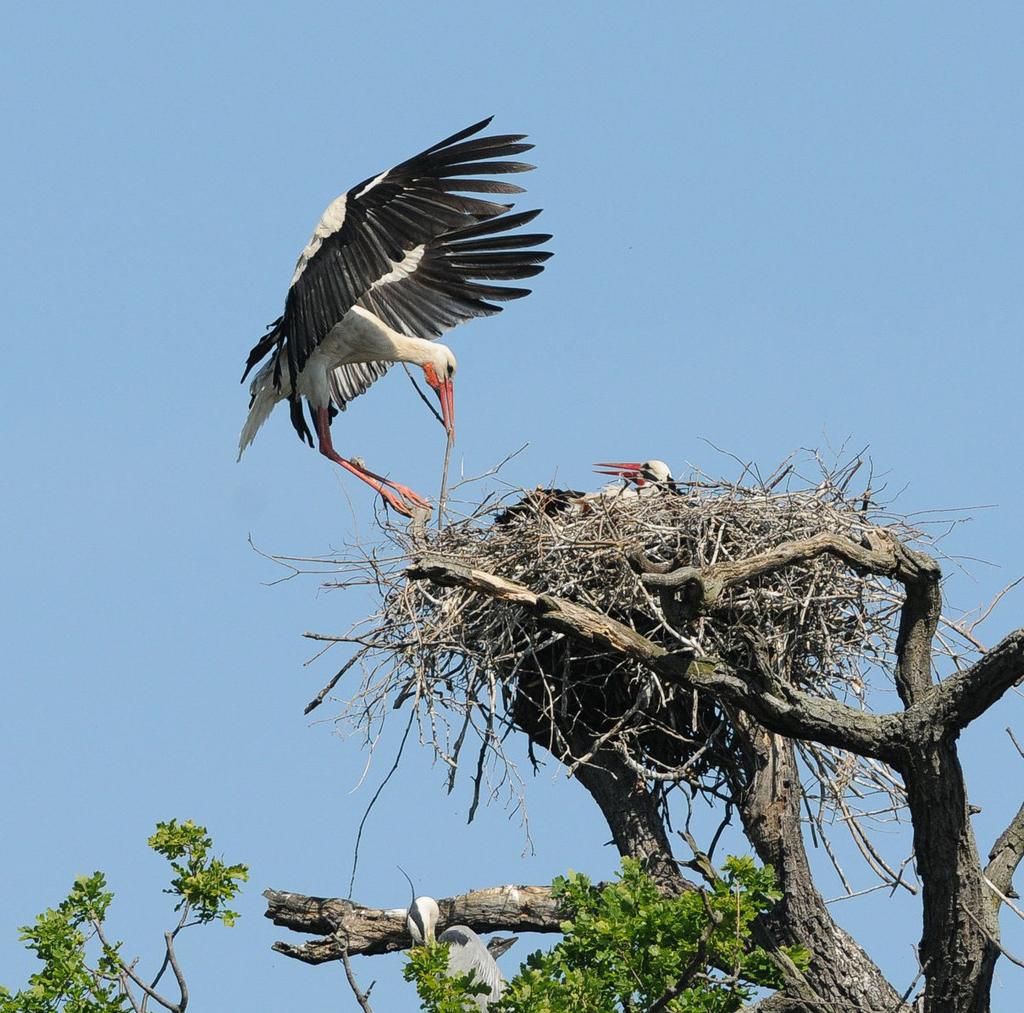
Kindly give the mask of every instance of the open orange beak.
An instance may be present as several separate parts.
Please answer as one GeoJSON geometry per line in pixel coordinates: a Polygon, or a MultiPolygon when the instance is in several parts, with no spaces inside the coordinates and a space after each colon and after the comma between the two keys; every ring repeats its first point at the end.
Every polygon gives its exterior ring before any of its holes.
{"type": "Polygon", "coordinates": [[[640,486],[644,485],[645,480],[641,475],[641,464],[637,462],[598,462],[593,466],[595,473],[614,477],[633,482],[640,486]]]}

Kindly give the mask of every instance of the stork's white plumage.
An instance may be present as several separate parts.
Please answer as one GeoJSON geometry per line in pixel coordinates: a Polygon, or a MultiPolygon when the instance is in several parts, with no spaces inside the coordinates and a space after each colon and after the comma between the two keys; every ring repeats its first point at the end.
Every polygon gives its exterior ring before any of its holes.
{"type": "Polygon", "coordinates": [[[495,518],[495,524],[507,524],[520,515],[542,513],[552,516],[564,512],[585,511],[622,501],[667,493],[679,496],[680,491],[667,464],[655,459],[638,463],[634,462],[601,463],[594,466],[595,473],[619,477],[623,482],[610,484],[597,491],[586,492],[563,489],[538,487],[525,495],[522,499],[500,511],[495,518]]]}
{"type": "Polygon", "coordinates": [[[464,195],[468,193],[509,194],[523,192],[515,184],[471,177],[526,171],[534,167],[508,158],[533,148],[519,135],[494,135],[470,139],[489,124],[489,118],[455,134],[393,168],[361,182],[328,206],[298,259],[282,315],[250,352],[243,378],[265,358],[250,387],[250,410],[240,435],[239,458],[278,402],[289,400],[292,423],[301,438],[313,445],[313,436],[302,414],[302,399],[306,400],[321,453],[372,486],[398,511],[407,515],[426,502],[411,490],[338,455],[331,441],[330,420],[397,362],[417,364],[440,400],[444,426],[454,433],[454,379],[457,363],[449,348],[432,340],[462,321],[499,312],[496,302],[524,297],[531,290],[484,283],[529,278],[541,272],[550,252],[531,249],[551,238],[548,234],[508,233],[531,221],[540,211],[510,214],[511,205],[464,195]]]}
{"type": "Polygon", "coordinates": [[[668,465],[662,460],[652,459],[642,462],[600,462],[594,466],[595,473],[614,476],[621,479],[626,483],[626,487],[615,485],[603,490],[601,494],[614,494],[622,492],[624,488],[638,495],[648,495],[662,491],[675,493],[679,491],[668,465]]]}

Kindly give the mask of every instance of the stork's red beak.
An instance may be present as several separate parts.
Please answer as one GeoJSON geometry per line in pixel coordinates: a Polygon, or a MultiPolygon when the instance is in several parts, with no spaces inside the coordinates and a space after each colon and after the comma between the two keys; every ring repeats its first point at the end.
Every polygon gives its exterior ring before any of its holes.
{"type": "Polygon", "coordinates": [[[439,378],[432,364],[428,363],[423,366],[424,377],[427,383],[437,393],[441,406],[443,424],[451,439],[454,440],[454,384],[453,379],[450,375],[443,380],[439,378]]]}
{"type": "Polygon", "coordinates": [[[455,431],[454,418],[454,382],[452,378],[448,378],[437,387],[438,396],[441,404],[442,418],[445,428],[453,440],[455,431]]]}
{"type": "Polygon", "coordinates": [[[645,481],[641,475],[641,462],[598,462],[593,466],[596,473],[620,478],[627,481],[632,481],[639,485],[643,485],[645,481]]]}

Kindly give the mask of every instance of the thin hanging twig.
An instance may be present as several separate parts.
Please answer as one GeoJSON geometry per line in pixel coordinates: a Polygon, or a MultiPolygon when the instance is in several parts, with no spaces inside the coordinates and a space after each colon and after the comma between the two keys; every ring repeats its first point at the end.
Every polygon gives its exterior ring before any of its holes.
{"type": "Polygon", "coordinates": [[[443,530],[444,524],[444,517],[447,498],[447,491],[449,467],[452,449],[454,442],[454,431],[448,431],[447,435],[447,439],[438,504],[438,513],[437,522],[438,530],[443,530]]]}

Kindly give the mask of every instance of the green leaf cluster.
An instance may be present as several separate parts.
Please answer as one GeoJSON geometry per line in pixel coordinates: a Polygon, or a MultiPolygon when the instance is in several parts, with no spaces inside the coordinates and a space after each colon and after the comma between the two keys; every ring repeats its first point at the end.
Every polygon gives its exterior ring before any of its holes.
{"type": "Polygon", "coordinates": [[[226,907],[237,895],[241,883],[248,880],[248,868],[241,864],[228,865],[218,858],[208,856],[213,843],[205,828],[187,820],[179,824],[175,819],[157,824],[156,831],[148,840],[149,847],[169,860],[175,876],[166,892],[180,897],[175,910],[187,907],[198,924],[204,924],[216,919],[231,927],[239,915],[226,907]]]}
{"type": "Polygon", "coordinates": [[[14,994],[0,985],[0,1013],[48,1013],[59,1009],[69,1013],[120,1013],[130,1007],[117,986],[120,943],[101,947],[94,966],[90,967],[86,958],[86,945],[95,933],[95,925],[103,921],[113,896],[106,888],[105,878],[100,871],[77,878],[66,899],[56,908],[48,909],[37,916],[34,924],[20,928],[20,938],[43,963],[42,968],[30,976],[28,987],[14,994]]]}
{"type": "MultiPolygon", "coordinates": [[[[103,928],[113,898],[102,872],[77,878],[64,901],[38,915],[33,925],[20,928],[20,938],[42,963],[42,967],[30,976],[26,987],[14,993],[0,985],[0,1013],[126,1013],[134,1008],[128,990],[133,987],[130,976],[136,965],[121,956],[122,942],[109,942],[103,928]]],[[[166,891],[180,898],[175,909],[181,912],[177,925],[165,938],[169,953],[176,934],[189,924],[203,924],[218,918],[230,926],[238,915],[227,907],[249,875],[244,865],[228,865],[208,854],[213,844],[205,829],[191,821],[159,823],[148,845],[169,860],[174,877],[166,891]]],[[[167,969],[165,962],[156,982],[167,969]]]]}
{"type": "Polygon", "coordinates": [[[430,1013],[464,1013],[479,1010],[474,997],[489,994],[489,986],[476,981],[472,972],[457,976],[449,977],[447,971],[450,946],[446,943],[439,943],[431,947],[423,946],[409,950],[408,961],[403,970],[405,980],[415,982],[421,1003],[421,1009],[430,1013]]]}
{"type": "MultiPolygon", "coordinates": [[[[669,1013],[732,1013],[754,994],[755,987],[777,988],[782,984],[780,972],[767,953],[751,942],[751,922],[781,899],[772,869],[758,866],[751,858],[729,858],[710,888],[665,898],[637,860],[626,858],[615,881],[598,888],[584,875],[573,873],[554,881],[553,890],[566,914],[562,940],[550,950],[532,953],[497,1003],[491,1004],[492,1013],[627,1013],[648,1009],[679,984],[683,987],[662,1007],[669,1013]]],[[[470,982],[446,978],[447,954],[439,947],[412,951],[405,978],[415,981],[426,1013],[458,1013],[474,1009],[470,982]]],[[[782,948],[798,968],[806,968],[810,955],[800,947],[782,948]]]]}

